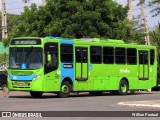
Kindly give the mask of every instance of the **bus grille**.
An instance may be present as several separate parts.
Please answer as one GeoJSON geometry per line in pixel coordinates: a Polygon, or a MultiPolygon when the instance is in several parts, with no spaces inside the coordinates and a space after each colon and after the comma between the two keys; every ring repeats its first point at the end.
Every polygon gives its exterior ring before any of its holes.
{"type": "Polygon", "coordinates": [[[31,81],[18,81],[12,80],[12,84],[13,88],[30,88],[31,81]]]}

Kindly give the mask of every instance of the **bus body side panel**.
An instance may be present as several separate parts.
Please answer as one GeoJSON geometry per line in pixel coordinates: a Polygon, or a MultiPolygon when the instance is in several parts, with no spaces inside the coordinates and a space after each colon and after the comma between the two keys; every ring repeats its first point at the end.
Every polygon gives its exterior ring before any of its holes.
{"type": "MultiPolygon", "coordinates": [[[[60,84],[62,84],[65,79],[68,78],[71,80],[73,85],[74,85],[74,62],[62,62],[61,65],[61,76],[60,81],[61,79],[60,84]]],[[[62,40],[61,39],[60,44],[68,44],[73,45],[73,41],[71,40],[62,40]]],[[[73,52],[74,54],[74,50],[73,48],[73,52]]],[[[74,58],[73,56],[75,55],[72,56],[74,60],[74,58]]]]}
{"type": "Polygon", "coordinates": [[[44,92],[56,92],[60,91],[60,70],[59,69],[55,71],[53,71],[51,72],[45,75],[44,74],[44,79],[43,80],[45,84],[43,84],[44,86],[44,90],[45,88],[44,92]]]}
{"type": "Polygon", "coordinates": [[[92,64],[92,69],[90,71],[90,80],[92,81],[93,85],[93,87],[90,87],[90,90],[102,90],[102,91],[110,89],[110,76],[108,76],[107,72],[110,71],[106,65],[100,64],[92,64]]]}
{"type": "Polygon", "coordinates": [[[110,82],[108,89],[106,86],[106,89],[111,90],[118,90],[119,88],[119,84],[120,82],[123,78],[128,80],[129,85],[129,89],[138,89],[139,85],[138,86],[137,71],[137,65],[125,65],[115,64],[113,65],[106,65],[106,68],[109,70],[106,70],[107,77],[109,80],[109,84],[110,82]]]}
{"type": "Polygon", "coordinates": [[[125,68],[128,68],[123,70],[122,68],[120,72],[121,72],[122,75],[124,71],[128,73],[125,74],[128,74],[126,78],[128,79],[129,85],[129,89],[132,90],[139,89],[139,85],[138,74],[137,70],[138,71],[137,65],[126,65],[128,66],[125,68]]]}

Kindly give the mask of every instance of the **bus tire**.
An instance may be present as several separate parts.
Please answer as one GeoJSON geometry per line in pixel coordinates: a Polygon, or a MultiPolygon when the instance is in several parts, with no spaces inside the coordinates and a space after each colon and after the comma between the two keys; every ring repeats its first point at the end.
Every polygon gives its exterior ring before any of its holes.
{"type": "Polygon", "coordinates": [[[126,95],[128,91],[128,85],[127,81],[122,79],[119,84],[119,88],[118,93],[120,95],[126,95]]]}
{"type": "Polygon", "coordinates": [[[71,86],[69,82],[68,81],[64,81],[61,86],[60,91],[57,95],[58,95],[58,97],[62,98],[66,98],[70,96],[71,88],[71,86]]]}
{"type": "Polygon", "coordinates": [[[30,90],[30,95],[34,98],[40,98],[42,96],[43,92],[31,91],[30,90]]]}

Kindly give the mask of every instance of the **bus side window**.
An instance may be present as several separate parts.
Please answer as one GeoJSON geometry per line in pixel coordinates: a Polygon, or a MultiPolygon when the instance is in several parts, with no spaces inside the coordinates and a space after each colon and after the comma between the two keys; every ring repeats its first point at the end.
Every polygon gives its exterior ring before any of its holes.
{"type": "Polygon", "coordinates": [[[155,56],[155,52],[154,49],[151,49],[150,52],[150,65],[154,65],[155,56]]]}
{"type": "Polygon", "coordinates": [[[45,46],[44,50],[45,56],[45,61],[44,65],[45,63],[45,69],[44,67],[45,71],[44,69],[45,74],[53,71],[57,69],[58,67],[58,43],[46,43],[45,46]]]}
{"type": "Polygon", "coordinates": [[[90,49],[90,55],[91,63],[94,64],[101,64],[102,62],[102,47],[98,46],[91,46],[90,49]]]}
{"type": "Polygon", "coordinates": [[[67,44],[61,44],[61,62],[67,62],[65,63],[69,62],[73,62],[73,45],[67,44]]]}
{"type": "Polygon", "coordinates": [[[116,64],[125,64],[126,62],[126,57],[125,48],[116,47],[115,50],[115,60],[116,64]]]}
{"type": "Polygon", "coordinates": [[[137,50],[134,48],[127,48],[127,64],[132,65],[136,65],[137,63],[137,50]]]}
{"type": "Polygon", "coordinates": [[[103,63],[106,64],[113,64],[114,62],[114,48],[112,47],[103,47],[103,63]]]}

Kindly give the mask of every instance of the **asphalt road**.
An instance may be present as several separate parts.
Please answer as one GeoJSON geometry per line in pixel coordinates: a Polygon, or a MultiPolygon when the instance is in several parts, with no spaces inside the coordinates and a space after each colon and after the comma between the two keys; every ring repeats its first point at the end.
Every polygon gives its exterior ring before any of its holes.
{"type": "MultiPolygon", "coordinates": [[[[128,95],[124,96],[112,95],[109,93],[105,93],[101,96],[91,96],[87,94],[89,93],[76,94],[72,94],[71,97],[67,98],[58,98],[55,94],[49,93],[47,93],[43,94],[42,98],[36,99],[31,97],[29,93],[27,92],[12,91],[6,96],[5,94],[5,97],[3,93],[0,89],[0,111],[50,111],[137,111],[160,111],[160,108],[148,107],[125,106],[117,104],[120,102],[136,101],[140,101],[160,100],[160,92],[154,92],[150,93],[146,92],[139,92],[134,95],[128,95]]],[[[73,118],[65,117],[59,117],[57,118],[53,117],[57,120],[62,120],[60,119],[69,120],[73,119],[76,120],[80,120],[83,118],[79,116],[76,117],[71,117],[73,118]]],[[[124,117],[126,118],[120,117],[116,117],[116,112],[115,113],[115,117],[107,117],[107,120],[110,119],[116,119],[120,120],[123,119],[129,119],[133,120],[138,118],[131,117],[124,117]]],[[[105,119],[106,120],[106,117],[86,117],[82,119],[88,120],[92,120],[97,119],[97,120],[101,119],[105,119]]],[[[148,119],[160,119],[159,117],[143,117],[139,119],[145,120],[148,119]]],[[[42,118],[45,119],[52,119],[54,118],[42,118]]],[[[14,118],[17,120],[23,118],[14,118]]],[[[39,119],[37,118],[33,118],[37,120],[39,119]]],[[[62,113],[59,114],[63,114],[63,112],[62,113]]],[[[159,115],[160,117],[160,112],[159,115]]],[[[9,119],[11,118],[6,118],[9,119]]]]}

